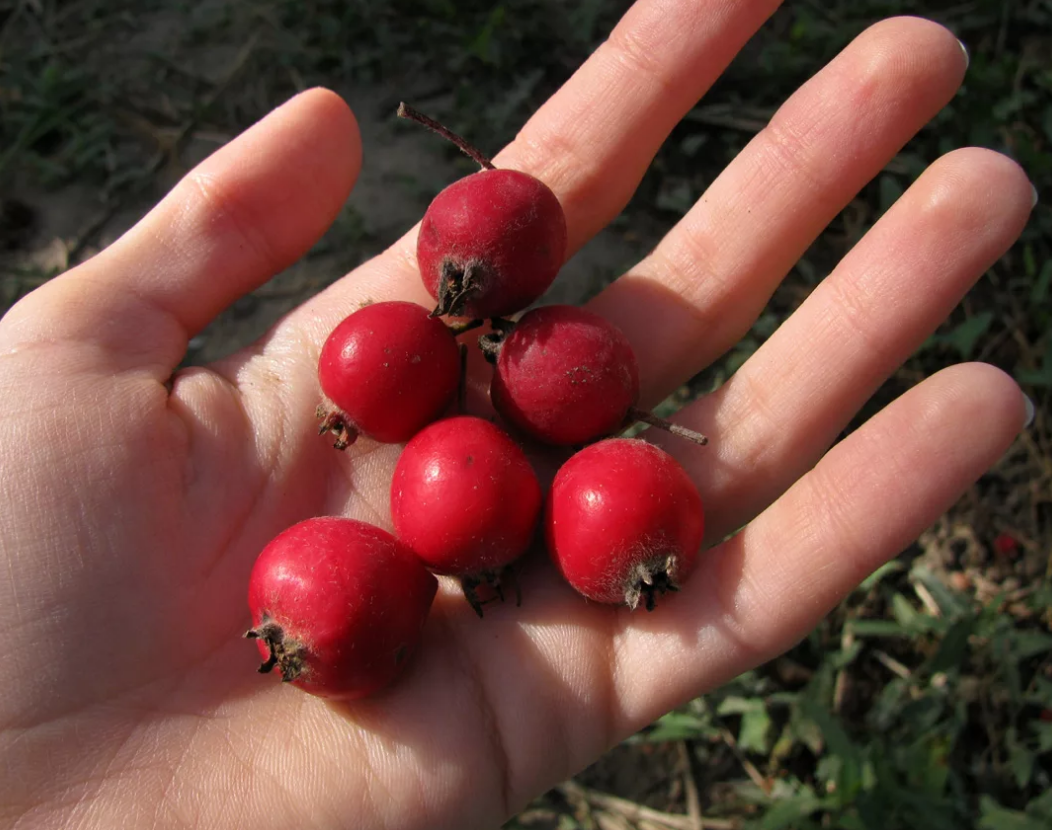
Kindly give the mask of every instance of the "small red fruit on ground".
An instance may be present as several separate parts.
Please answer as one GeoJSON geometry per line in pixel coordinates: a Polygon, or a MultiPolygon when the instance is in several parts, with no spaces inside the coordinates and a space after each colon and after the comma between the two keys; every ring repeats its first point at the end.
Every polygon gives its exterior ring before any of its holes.
{"type": "Polygon", "coordinates": [[[999,557],[1006,558],[1012,558],[1018,553],[1020,545],[1017,539],[1008,533],[1000,533],[995,538],[993,543],[994,551],[999,557]]]}
{"type": "Polygon", "coordinates": [[[533,541],[542,503],[541,488],[525,454],[502,430],[482,418],[461,415],[439,421],[423,429],[407,444],[394,470],[391,493],[391,509],[396,534],[428,567],[438,573],[459,576],[466,597],[480,617],[483,611],[474,590],[483,583],[499,589],[500,576],[505,567],[524,553],[533,541]]]}
{"type": "Polygon", "coordinates": [[[438,588],[437,581],[403,544],[382,529],[351,519],[327,517],[308,519],[279,534],[260,552],[250,577],[249,602],[254,626],[245,636],[255,638],[264,662],[259,669],[263,674],[277,667],[284,681],[317,696],[340,699],[362,698],[388,685],[403,670],[420,639],[422,628],[438,588]]]}
{"type": "Polygon", "coordinates": [[[566,256],[567,230],[565,217],[557,197],[544,183],[526,173],[507,169],[486,169],[455,182],[439,193],[424,214],[418,237],[417,256],[424,285],[438,303],[434,314],[489,318],[517,313],[539,298],[552,283],[566,256]]]}
{"type": "Polygon", "coordinates": [[[639,383],[637,362],[628,340],[618,328],[598,315],[575,306],[555,305],[532,310],[521,318],[499,346],[491,388],[491,401],[500,415],[516,428],[544,442],[557,445],[574,445],[612,434],[625,426],[629,411],[639,399],[639,383]]]}
{"type": "Polygon", "coordinates": [[[424,307],[408,302],[393,301],[367,305],[344,319],[332,332],[323,347],[319,361],[319,378],[322,390],[333,406],[320,405],[318,414],[323,420],[320,432],[332,431],[336,434],[335,448],[344,449],[362,434],[383,443],[399,443],[407,440],[428,423],[441,415],[455,397],[460,375],[460,354],[454,333],[440,320],[432,318],[424,307]]]}
{"type": "Polygon", "coordinates": [[[692,572],[703,538],[704,522],[702,501],[693,482],[678,462],[664,451],[640,439],[609,439],[592,445],[574,455],[558,470],[546,504],[545,530],[550,556],[563,577],[583,596],[602,603],[625,604],[634,610],[641,602],[652,611],[657,594],[678,590],[692,572]]]}

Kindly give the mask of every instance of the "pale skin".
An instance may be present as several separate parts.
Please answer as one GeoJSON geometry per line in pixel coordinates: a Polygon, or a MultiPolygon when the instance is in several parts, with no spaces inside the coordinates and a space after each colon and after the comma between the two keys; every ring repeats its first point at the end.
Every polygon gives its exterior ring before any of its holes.
{"type": "MultiPolygon", "coordinates": [[[[335,706],[257,674],[256,648],[241,637],[249,623],[245,588],[254,556],[275,533],[310,514],[348,515],[388,526],[387,488],[398,449],[363,441],[342,455],[315,434],[316,357],[328,330],[365,300],[404,298],[428,304],[412,256],[416,231],[283,319],[264,340],[218,365],[172,374],[191,338],[221,309],[300,257],[335,217],[361,166],[361,147],[354,118],[337,95],[314,89],[295,98],[192,171],[149,216],[107,250],[27,296],[0,323],[0,624],[4,671],[0,699],[0,823],[6,827],[490,828],[663,712],[790,648],[871,571],[901,551],[1005,451],[1024,424],[1024,399],[1012,379],[985,364],[956,365],[920,383],[830,450],[838,434],[872,392],[948,314],[965,292],[1019,235],[1032,207],[1032,189],[1023,170],[995,152],[964,148],[936,161],[728,384],[683,411],[679,420],[710,435],[708,448],[662,437],[690,471],[707,505],[709,549],[685,589],[650,615],[586,603],[560,583],[540,552],[524,568],[522,608],[489,606],[480,622],[452,585],[443,587],[410,670],[389,692],[364,702],[335,706]]],[[[790,100],[654,250],[591,304],[626,330],[640,361],[645,404],[652,404],[732,346],[818,232],[955,93],[966,71],[965,57],[953,35],[931,22],[898,18],[868,30],[790,100]]],[[[494,161],[538,175],[565,205],[572,251],[619,213],[666,135],[777,4],[774,0],[639,0],[606,43],[494,161]]]]}

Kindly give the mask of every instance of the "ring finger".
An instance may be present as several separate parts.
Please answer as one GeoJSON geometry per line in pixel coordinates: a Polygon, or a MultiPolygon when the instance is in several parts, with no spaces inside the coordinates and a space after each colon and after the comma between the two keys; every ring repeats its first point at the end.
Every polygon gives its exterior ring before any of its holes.
{"type": "Polygon", "coordinates": [[[871,394],[935,329],[971,286],[1020,234],[1032,208],[1032,190],[1025,174],[1013,161],[989,150],[969,149],[954,152],[937,162],[901,198],[798,309],[722,388],[680,412],[682,422],[717,435],[712,447],[684,456],[711,507],[710,538],[717,538],[746,523],[814,464],[871,394]]]}

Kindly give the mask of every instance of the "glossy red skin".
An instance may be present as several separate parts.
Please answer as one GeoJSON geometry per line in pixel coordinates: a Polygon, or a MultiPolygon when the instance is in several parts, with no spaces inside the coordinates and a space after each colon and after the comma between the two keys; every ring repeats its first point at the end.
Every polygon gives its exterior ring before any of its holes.
{"type": "Polygon", "coordinates": [[[567,243],[566,219],[558,199],[550,189],[536,178],[515,170],[496,169],[481,171],[453,183],[438,194],[424,214],[418,237],[417,256],[424,285],[434,298],[438,300],[444,260],[448,257],[458,268],[464,269],[470,261],[484,262],[488,283],[480,294],[465,305],[462,315],[478,319],[510,315],[522,310],[541,296],[551,284],[565,259],[567,243]]]}
{"type": "Polygon", "coordinates": [[[401,443],[442,414],[456,394],[460,372],[459,348],[454,335],[441,320],[429,317],[429,310],[410,302],[392,301],[368,305],[350,315],[333,330],[323,347],[319,361],[319,378],[324,394],[361,433],[382,443],[401,443]]]}
{"type": "Polygon", "coordinates": [[[501,345],[491,385],[491,399],[495,408],[510,425],[543,442],[556,445],[578,445],[609,435],[624,427],[628,411],[638,401],[639,385],[637,361],[628,340],[616,326],[596,314],[575,306],[555,305],[532,310],[522,317],[501,345]]]}
{"type": "Polygon", "coordinates": [[[682,585],[692,572],[703,539],[704,521],[702,501],[693,483],[678,462],[662,450],[640,439],[608,439],[589,446],[572,457],[558,471],[546,501],[545,534],[550,556],[563,577],[583,596],[601,603],[624,604],[627,579],[639,562],[675,553],[678,565],[670,576],[677,585],[682,585]]]}
{"type": "Polygon", "coordinates": [[[542,495],[538,480],[524,453],[505,432],[484,419],[468,416],[458,416],[437,422],[425,428],[407,444],[397,464],[392,481],[391,506],[396,535],[430,568],[438,573],[469,577],[498,570],[523,554],[534,539],[542,504],[542,495]]]}
{"type": "MultiPolygon", "coordinates": [[[[258,556],[250,578],[249,601],[254,626],[259,626],[266,615],[282,627],[285,633],[306,648],[304,673],[291,683],[309,694],[336,699],[364,698],[389,684],[403,669],[416,648],[439,583],[403,544],[382,529],[351,519],[326,517],[309,519],[286,530],[269,543],[258,556]]],[[[262,640],[256,641],[263,660],[270,654],[262,640]]]]}

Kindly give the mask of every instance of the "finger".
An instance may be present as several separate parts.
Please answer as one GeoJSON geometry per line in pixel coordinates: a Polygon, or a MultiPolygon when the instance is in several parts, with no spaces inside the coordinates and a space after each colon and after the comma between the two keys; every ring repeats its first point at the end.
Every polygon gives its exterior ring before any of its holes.
{"type": "Polygon", "coordinates": [[[902,17],[870,27],[780,108],[769,125],[736,158],[652,254],[598,297],[591,307],[623,328],[635,348],[644,381],[644,399],[654,403],[728,349],[746,333],[779,283],[820,232],[901,147],[951,99],[963,76],[966,60],[958,41],[947,30],[929,21],[902,17]]]}
{"type": "Polygon", "coordinates": [[[1023,229],[1032,207],[1032,190],[1025,174],[1013,161],[990,151],[969,148],[944,157],[925,173],[855,247],[827,279],[719,391],[682,411],[680,420],[714,436],[711,446],[683,457],[706,497],[713,519],[706,531],[709,539],[717,539],[747,522],[812,466],[876,389],[942,322],[973,283],[1008,249],[1023,229]]]}
{"type": "MultiPolygon", "coordinates": [[[[498,166],[520,169],[543,180],[557,194],[566,215],[571,254],[623,210],[664,139],[683,116],[710,87],[748,39],[780,4],[775,0],[692,2],[688,0],[637,0],[608,38],[571,78],[526,124],[513,143],[493,159],[498,166]]],[[[416,229],[412,229],[384,255],[358,269],[350,279],[337,284],[290,322],[326,332],[358,301],[407,297],[427,305],[430,301],[421,285],[415,257],[416,229]]]]}
{"type": "Polygon", "coordinates": [[[495,158],[499,164],[525,170],[548,184],[559,197],[568,217],[571,253],[612,220],[628,202],[662,143],[680,120],[708,90],[746,42],[781,3],[768,0],[697,2],[658,0],[640,0],[633,5],[605,41],[573,78],[532,117],[509,147],[495,158]]]}
{"type": "Polygon", "coordinates": [[[157,361],[168,370],[182,358],[187,340],[227,305],[299,259],[327,229],[345,201],[360,167],[361,148],[355,119],[341,98],[326,90],[311,90],[292,99],[190,172],[155,209],[113,245],[88,262],[49,284],[33,301],[33,325],[60,328],[64,337],[106,342],[116,354],[157,361]]]}
{"type": "Polygon", "coordinates": [[[1001,457],[1025,423],[1023,394],[1009,377],[989,366],[971,363],[942,371],[901,397],[834,448],[814,468],[740,534],[707,554],[683,592],[667,605],[668,616],[633,617],[618,639],[615,685],[624,719],[617,731],[625,735],[687,699],[785,651],[803,637],[865,576],[901,551],[955,501],[963,491],[1001,457]],[[661,672],[638,672],[642,662],[663,667],[661,672]]]}

